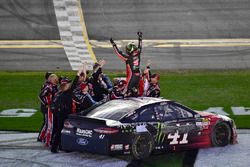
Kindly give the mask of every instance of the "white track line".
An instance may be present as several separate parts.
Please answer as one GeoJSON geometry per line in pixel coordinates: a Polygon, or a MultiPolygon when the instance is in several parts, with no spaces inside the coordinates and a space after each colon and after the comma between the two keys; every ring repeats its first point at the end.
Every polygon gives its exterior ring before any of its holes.
{"type": "Polygon", "coordinates": [[[71,66],[73,70],[77,70],[81,66],[83,61],[86,61],[88,65],[87,69],[91,69],[94,62],[93,58],[89,52],[87,44],[83,36],[83,29],[81,21],[81,17],[79,11],[78,0],[53,0],[57,21],[58,26],[62,43],[64,47],[65,52],[67,56],[71,66]]]}

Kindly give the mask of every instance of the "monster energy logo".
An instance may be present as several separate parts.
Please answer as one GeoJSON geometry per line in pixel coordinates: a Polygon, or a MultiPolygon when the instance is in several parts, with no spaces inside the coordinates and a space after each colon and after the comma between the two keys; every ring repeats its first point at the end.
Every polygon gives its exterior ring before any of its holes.
{"type": "Polygon", "coordinates": [[[166,135],[162,132],[162,128],[163,129],[165,125],[161,123],[157,123],[157,132],[155,141],[157,145],[158,143],[158,145],[163,143],[164,140],[166,135]]]}

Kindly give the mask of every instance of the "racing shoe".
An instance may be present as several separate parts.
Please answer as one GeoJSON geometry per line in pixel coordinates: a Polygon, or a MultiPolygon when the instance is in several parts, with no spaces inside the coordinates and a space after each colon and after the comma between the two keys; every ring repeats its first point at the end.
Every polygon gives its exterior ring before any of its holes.
{"type": "Polygon", "coordinates": [[[57,149],[53,148],[51,148],[51,152],[54,153],[58,153],[57,149]]]}

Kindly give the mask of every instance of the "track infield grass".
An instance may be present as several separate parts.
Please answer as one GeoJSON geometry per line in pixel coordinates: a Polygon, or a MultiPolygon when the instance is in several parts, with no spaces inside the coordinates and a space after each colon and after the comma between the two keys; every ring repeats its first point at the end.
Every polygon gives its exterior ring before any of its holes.
{"type": "MultiPolygon", "coordinates": [[[[211,107],[224,107],[224,110],[229,113],[231,117],[236,121],[237,128],[250,128],[250,115],[240,116],[233,115],[231,111],[231,106],[237,106],[250,107],[250,71],[231,71],[227,72],[191,72],[171,73],[161,72],[160,87],[161,85],[161,96],[168,99],[174,100],[191,108],[197,110],[205,110],[211,107]]],[[[7,109],[24,108],[33,108],[39,110],[39,102],[37,96],[44,81],[44,72],[0,72],[0,76],[1,80],[0,85],[0,111],[7,109]]],[[[36,112],[32,117],[26,118],[0,118],[0,130],[9,130],[32,131],[38,131],[42,120],[42,115],[40,112],[36,112]]],[[[59,72],[56,74],[67,76],[73,79],[74,77],[74,72],[59,72]]],[[[111,78],[125,75],[121,73],[107,73],[111,78]]]]}

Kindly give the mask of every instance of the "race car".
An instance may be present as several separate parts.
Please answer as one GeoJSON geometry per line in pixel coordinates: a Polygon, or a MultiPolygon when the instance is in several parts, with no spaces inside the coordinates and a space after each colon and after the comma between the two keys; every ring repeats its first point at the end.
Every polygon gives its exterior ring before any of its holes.
{"type": "Polygon", "coordinates": [[[206,112],[195,111],[174,101],[159,98],[143,97],[134,98],[129,98],[112,100],[95,106],[87,110],[77,114],[71,114],[64,123],[64,127],[62,131],[61,142],[62,149],[68,151],[74,151],[87,152],[110,155],[130,154],[137,159],[142,159],[147,157],[152,153],[157,153],[187,150],[217,146],[223,146],[237,143],[237,138],[236,127],[234,121],[228,117],[206,112]]]}

